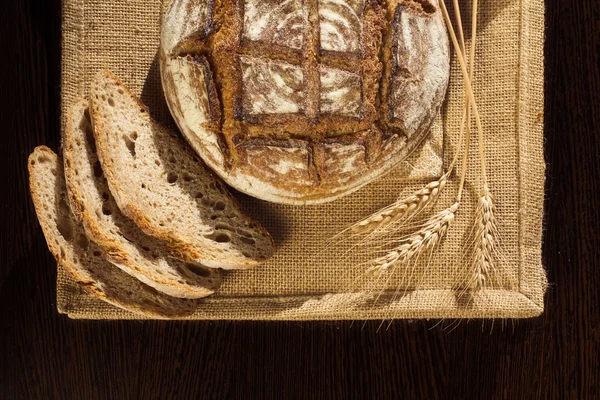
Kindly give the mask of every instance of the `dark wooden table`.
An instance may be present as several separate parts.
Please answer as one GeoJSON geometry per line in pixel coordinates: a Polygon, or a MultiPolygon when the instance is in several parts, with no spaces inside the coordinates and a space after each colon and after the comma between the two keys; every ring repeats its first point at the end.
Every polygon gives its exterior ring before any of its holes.
{"type": "Polygon", "coordinates": [[[577,399],[600,398],[600,34],[600,2],[596,0],[547,0],[546,84],[545,131],[548,169],[544,258],[551,284],[546,299],[546,313],[540,318],[523,321],[470,322],[434,321],[394,322],[389,330],[376,331],[378,324],[319,323],[177,322],[77,322],[57,314],[55,307],[55,263],[47,250],[27,192],[25,163],[27,155],[38,143],[57,148],[59,141],[60,45],[60,0],[17,0],[4,2],[0,14],[1,45],[1,115],[2,209],[0,284],[0,399],[41,398],[81,399],[172,398],[442,398],[577,399]]]}

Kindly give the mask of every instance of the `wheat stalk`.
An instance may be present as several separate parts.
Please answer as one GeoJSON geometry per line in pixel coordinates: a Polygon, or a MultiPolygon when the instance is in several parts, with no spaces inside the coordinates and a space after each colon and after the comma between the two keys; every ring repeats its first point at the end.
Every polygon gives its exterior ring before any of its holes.
{"type": "MultiPolygon", "coordinates": [[[[367,235],[361,245],[368,245],[382,235],[398,233],[404,226],[399,222],[410,220],[435,202],[446,185],[449,177],[458,159],[459,152],[456,151],[447,172],[438,179],[431,182],[408,197],[399,200],[352,225],[340,233],[336,237],[348,231],[358,235],[367,235]]],[[[368,272],[374,272],[381,273],[398,264],[406,264],[418,256],[423,250],[432,249],[444,238],[451,223],[453,222],[460,203],[464,182],[466,167],[464,162],[456,201],[452,206],[434,215],[422,225],[418,231],[400,240],[398,244],[384,256],[371,260],[368,272]]],[[[460,130],[458,149],[462,147],[464,132],[464,122],[460,130]]],[[[459,19],[460,32],[464,50],[464,40],[462,36],[462,24],[459,19]]],[[[469,107],[467,103],[466,112],[467,116],[469,107]]],[[[465,76],[465,83],[469,77],[465,76]]],[[[463,114],[463,123],[466,116],[463,114]]]]}
{"type": "MultiPolygon", "coordinates": [[[[440,7],[450,34],[459,62],[465,88],[465,103],[460,129],[459,149],[465,144],[461,168],[460,182],[454,204],[432,216],[418,227],[417,231],[397,239],[381,240],[382,246],[393,245],[385,254],[368,262],[369,267],[366,272],[380,276],[385,272],[390,271],[390,278],[396,267],[401,265],[408,266],[412,263],[416,263],[420,255],[427,251],[431,254],[444,238],[455,219],[460,205],[464,187],[468,162],[471,128],[471,110],[477,129],[483,188],[475,214],[475,227],[474,225],[471,286],[477,290],[483,288],[489,280],[489,276],[495,268],[495,257],[498,234],[494,200],[488,185],[485,159],[483,129],[472,86],[477,21],[477,0],[473,0],[472,43],[469,56],[466,51],[458,1],[453,0],[460,36],[460,45],[457,38],[443,0],[440,0],[440,7]],[[467,65],[467,55],[470,59],[467,65]]],[[[401,223],[414,217],[434,203],[447,183],[448,178],[458,159],[459,152],[457,150],[446,174],[439,179],[431,182],[407,198],[401,199],[347,228],[356,235],[366,234],[366,244],[374,244],[376,239],[383,239],[384,234],[397,235],[404,227],[401,223]]]]}
{"type": "MultiPolygon", "coordinates": [[[[458,56],[462,71],[466,89],[466,113],[463,118],[462,124],[467,123],[466,144],[465,154],[468,154],[470,135],[470,117],[471,103],[477,125],[478,141],[478,149],[481,167],[482,191],[475,213],[474,232],[472,246],[471,286],[476,290],[480,290],[489,282],[491,273],[495,270],[496,262],[495,258],[496,252],[496,246],[499,236],[497,228],[495,203],[488,186],[484,145],[484,137],[478,110],[474,100],[472,88],[474,58],[477,33],[478,0],[473,0],[472,7],[471,45],[469,57],[469,65],[465,69],[465,60],[466,54],[462,32],[460,34],[462,50],[458,56]]],[[[450,22],[444,2],[441,0],[441,8],[453,41],[455,49],[458,45],[455,34],[450,22]]],[[[454,0],[454,7],[457,21],[461,21],[460,10],[457,0],[454,0]]],[[[467,162],[467,155],[463,159],[463,171],[462,180],[466,176],[464,172],[467,162]]]]}
{"type": "Polygon", "coordinates": [[[375,259],[371,261],[369,271],[379,274],[399,264],[407,264],[425,250],[432,249],[436,247],[446,235],[449,227],[455,219],[456,214],[460,203],[455,202],[452,206],[434,215],[426,222],[422,226],[418,231],[400,240],[398,245],[394,249],[383,256],[375,259]]]}
{"type": "MultiPolygon", "coordinates": [[[[445,236],[456,215],[462,196],[466,174],[470,131],[470,110],[472,109],[477,128],[482,180],[484,188],[476,211],[476,231],[474,247],[475,253],[473,259],[473,277],[477,290],[484,286],[494,265],[495,242],[497,233],[494,202],[488,187],[483,140],[483,130],[471,83],[472,78],[476,35],[477,1],[473,2],[474,10],[473,14],[472,37],[473,43],[471,47],[469,66],[465,60],[466,56],[460,11],[456,0],[454,4],[462,46],[459,44],[443,0],[440,4],[460,65],[466,92],[465,108],[460,131],[461,141],[466,122],[467,140],[463,159],[460,184],[458,189],[456,202],[448,208],[431,217],[418,231],[404,238],[387,254],[372,261],[369,270],[379,274],[399,264],[406,265],[426,250],[435,248],[445,236]]],[[[414,215],[424,208],[431,197],[427,194],[428,186],[412,196],[395,203],[357,224],[357,230],[371,232],[391,223],[407,214],[414,215]],[[422,198],[417,195],[427,193],[422,198]]],[[[457,152],[449,170],[451,171],[457,159],[457,152]]]]}
{"type": "MultiPolygon", "coordinates": [[[[422,225],[418,231],[400,240],[398,245],[385,255],[371,261],[369,271],[379,274],[399,264],[407,264],[412,260],[416,258],[425,250],[435,248],[440,241],[445,237],[449,227],[454,220],[459,207],[466,175],[466,159],[468,155],[469,125],[468,125],[470,102],[473,106],[478,124],[481,127],[470,83],[470,77],[464,63],[464,38],[462,30],[462,23],[459,12],[457,18],[462,45],[459,46],[445,7],[443,0],[441,4],[445,19],[451,34],[461,64],[466,90],[466,104],[460,131],[459,149],[462,145],[465,121],[467,121],[467,140],[461,174],[461,179],[457,194],[456,202],[446,209],[434,215],[422,225]]],[[[447,172],[439,180],[431,182],[423,188],[407,198],[400,200],[353,225],[350,229],[357,233],[371,233],[379,231],[383,232],[385,227],[402,218],[410,218],[414,216],[436,200],[444,186],[457,161],[459,152],[457,151],[447,172]],[[435,195],[431,194],[435,189],[435,195]]],[[[457,0],[453,5],[458,6],[457,0]]]]}
{"type": "MultiPolygon", "coordinates": [[[[368,243],[369,239],[375,239],[385,233],[389,233],[386,227],[403,220],[410,220],[416,216],[430,205],[434,204],[437,200],[441,192],[445,187],[449,177],[458,161],[459,151],[456,151],[446,173],[436,180],[430,182],[422,188],[406,198],[400,199],[390,205],[355,223],[338,234],[333,238],[336,238],[348,231],[359,235],[364,234],[369,235],[364,243],[368,243]]],[[[469,112],[470,108],[468,102],[469,98],[467,94],[467,101],[459,135],[459,143],[457,148],[461,149],[465,133],[465,119],[469,119],[469,112]]],[[[457,202],[460,202],[463,187],[466,168],[465,162],[463,161],[461,182],[458,189],[457,202]]],[[[470,131],[470,125],[466,126],[466,146],[464,159],[468,158],[468,147],[470,131]]],[[[460,14],[457,14],[460,34],[464,50],[464,39],[462,29],[462,23],[460,19],[460,14]]],[[[401,225],[394,227],[396,230],[402,227],[401,225]]]]}

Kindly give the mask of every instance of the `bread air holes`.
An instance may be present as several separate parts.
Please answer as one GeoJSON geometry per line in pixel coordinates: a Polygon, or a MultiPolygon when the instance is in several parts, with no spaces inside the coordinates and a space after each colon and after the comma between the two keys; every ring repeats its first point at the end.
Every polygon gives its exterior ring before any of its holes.
{"type": "Polygon", "coordinates": [[[229,225],[224,223],[217,223],[215,226],[215,230],[225,230],[233,232],[235,231],[235,229],[229,225]]]}
{"type": "Polygon", "coordinates": [[[85,235],[81,234],[79,235],[78,236],[76,242],[79,247],[85,250],[87,250],[89,244],[89,240],[88,239],[85,235]]]}
{"type": "Polygon", "coordinates": [[[108,216],[112,215],[112,211],[109,206],[104,206],[102,209],[102,213],[106,216],[108,216]]]}
{"type": "Polygon", "coordinates": [[[64,248],[61,246],[59,246],[60,252],[59,258],[62,260],[64,260],[66,258],[66,254],[64,248]]]}
{"type": "Polygon", "coordinates": [[[211,235],[207,236],[207,238],[214,241],[218,243],[229,243],[231,240],[231,236],[227,233],[220,231],[216,231],[211,234],[211,235]]]}
{"type": "Polygon", "coordinates": [[[242,236],[240,236],[240,240],[245,243],[251,245],[255,245],[256,242],[255,241],[253,238],[249,238],[242,236]]]}
{"type": "MultiPolygon", "coordinates": [[[[41,164],[47,163],[51,161],[49,158],[43,155],[37,158],[37,161],[41,164]]],[[[33,163],[32,164],[33,166],[33,163]]]]}
{"type": "Polygon", "coordinates": [[[237,229],[236,231],[238,234],[247,238],[251,238],[254,236],[251,233],[242,229],[237,229]]]}
{"type": "Polygon", "coordinates": [[[125,135],[123,135],[122,138],[131,155],[131,156],[135,158],[136,156],[135,142],[132,140],[131,140],[129,136],[125,135]]]}
{"type": "Polygon", "coordinates": [[[69,215],[70,211],[69,207],[66,203],[64,199],[61,199],[59,205],[59,216],[56,222],[56,226],[60,234],[66,242],[70,242],[73,238],[73,228],[70,219],[64,214],[69,215]]]}
{"type": "Polygon", "coordinates": [[[193,179],[194,178],[190,175],[186,173],[184,173],[183,176],[183,180],[186,182],[191,182],[193,179]]]}
{"type": "Polygon", "coordinates": [[[178,176],[177,174],[173,172],[169,172],[167,175],[167,181],[169,184],[173,184],[178,180],[178,176]]]}
{"type": "Polygon", "coordinates": [[[108,97],[107,102],[110,105],[108,106],[114,107],[115,105],[114,99],[112,97],[108,97]]]}
{"type": "Polygon", "coordinates": [[[208,198],[202,198],[201,202],[204,207],[211,207],[213,206],[213,202],[208,198]]]}
{"type": "MultiPolygon", "coordinates": [[[[90,148],[92,153],[95,154],[97,152],[95,139],[93,133],[93,129],[89,121],[89,117],[88,115],[88,119],[83,119],[80,123],[80,128],[85,134],[85,138],[86,142],[90,148]]],[[[79,147],[79,143],[77,143],[78,145],[79,147]]]]}
{"type": "Polygon", "coordinates": [[[184,264],[188,270],[194,274],[205,278],[209,277],[211,275],[211,271],[208,268],[198,264],[188,263],[184,264]]]}
{"type": "Polygon", "coordinates": [[[225,210],[225,203],[221,201],[218,201],[214,204],[213,209],[216,211],[221,211],[225,210]]]}

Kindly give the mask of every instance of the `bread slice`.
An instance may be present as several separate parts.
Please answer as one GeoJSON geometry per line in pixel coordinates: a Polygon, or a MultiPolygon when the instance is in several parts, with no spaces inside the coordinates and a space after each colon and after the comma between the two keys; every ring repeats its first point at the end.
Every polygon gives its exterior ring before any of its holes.
{"type": "Polygon", "coordinates": [[[273,252],[273,241],[266,230],[242,213],[234,199],[220,182],[199,160],[195,153],[172,131],[161,125],[150,116],[146,108],[117,77],[107,70],[102,70],[93,79],[91,87],[91,112],[99,159],[113,196],[124,215],[131,219],[147,234],[168,242],[175,255],[187,261],[195,261],[207,266],[231,269],[253,267],[269,258],[273,252]]]}
{"type": "Polygon", "coordinates": [[[54,152],[44,146],[39,146],[29,157],[28,164],[30,179],[30,189],[36,212],[50,250],[59,264],[72,274],[78,282],[95,295],[105,301],[126,310],[150,316],[168,318],[181,317],[191,315],[197,307],[196,300],[174,298],[159,292],[120,270],[105,259],[105,252],[86,237],[82,228],[77,224],[69,206],[62,164],[54,152]]]}
{"type": "Polygon", "coordinates": [[[208,296],[221,284],[221,272],[217,269],[205,267],[199,264],[185,263],[170,257],[166,243],[146,235],[130,220],[121,213],[110,192],[99,163],[88,110],[88,101],[80,100],[71,107],[68,115],[63,146],[64,150],[65,175],[71,208],[78,222],[83,225],[87,236],[106,251],[107,259],[127,273],[162,292],[175,297],[190,298],[198,298],[208,296]]]}

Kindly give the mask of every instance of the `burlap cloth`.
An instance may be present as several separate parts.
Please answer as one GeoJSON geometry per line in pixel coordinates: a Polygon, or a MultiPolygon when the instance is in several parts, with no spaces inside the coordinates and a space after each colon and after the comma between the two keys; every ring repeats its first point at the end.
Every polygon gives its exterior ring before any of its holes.
{"type": "MultiPolygon", "coordinates": [[[[276,255],[268,264],[254,270],[226,274],[223,286],[217,294],[204,300],[193,318],[208,319],[291,320],[409,318],[520,318],[536,316],[543,312],[543,297],[547,283],[541,260],[541,243],[544,184],[543,133],[543,46],[544,12],[543,0],[498,0],[481,2],[474,86],[484,125],[491,187],[497,201],[502,241],[504,277],[498,286],[471,296],[451,289],[466,278],[467,269],[461,261],[466,236],[472,223],[475,200],[479,189],[477,159],[472,157],[463,204],[447,238],[429,263],[416,264],[411,287],[402,289],[394,296],[403,276],[396,274],[389,282],[375,281],[358,285],[351,283],[362,273],[362,256],[343,257],[343,249],[323,247],[324,242],[352,222],[395,200],[400,195],[410,193],[438,174],[456,149],[463,94],[459,69],[454,58],[447,103],[429,141],[395,171],[354,194],[329,204],[305,207],[276,205],[239,195],[243,207],[273,234],[278,248],[276,255]],[[384,294],[375,306],[368,300],[383,289],[384,294]]],[[[63,0],[63,50],[62,89],[63,111],[75,98],[87,95],[89,81],[98,69],[108,67],[123,79],[142,99],[159,119],[172,124],[162,93],[156,59],[162,4],[160,0],[63,0]]],[[[80,289],[60,267],[57,284],[57,309],[72,318],[101,319],[136,319],[140,317],[97,300],[80,289]]],[[[437,208],[448,207],[455,195],[457,178],[454,174],[451,185],[444,191],[437,208]]],[[[464,26],[470,27],[470,1],[463,0],[464,26]]]]}

